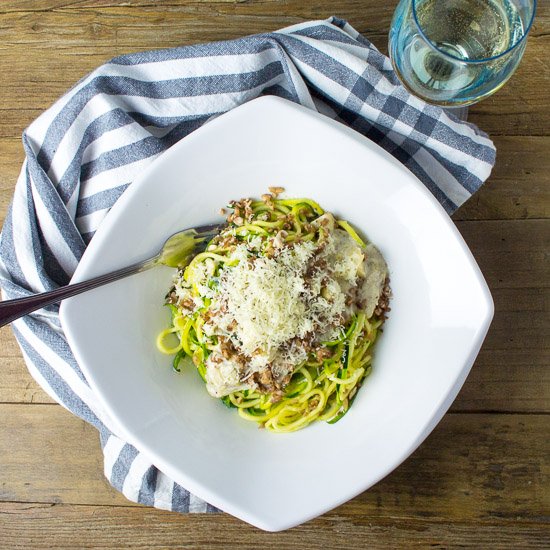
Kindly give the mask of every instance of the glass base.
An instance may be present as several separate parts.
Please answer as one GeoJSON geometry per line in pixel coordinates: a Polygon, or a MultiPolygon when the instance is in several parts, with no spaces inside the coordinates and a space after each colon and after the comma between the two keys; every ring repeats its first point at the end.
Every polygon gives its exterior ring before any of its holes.
{"type": "Polygon", "coordinates": [[[443,107],[443,110],[449,114],[453,115],[457,118],[462,121],[467,121],[468,115],[468,107],[466,106],[459,106],[457,107],[443,107]]]}

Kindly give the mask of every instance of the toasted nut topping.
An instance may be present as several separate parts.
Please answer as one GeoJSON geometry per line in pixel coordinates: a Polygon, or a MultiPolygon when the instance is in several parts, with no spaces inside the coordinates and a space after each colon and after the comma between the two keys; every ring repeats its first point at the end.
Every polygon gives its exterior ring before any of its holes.
{"type": "Polygon", "coordinates": [[[279,186],[274,186],[276,187],[268,187],[269,191],[276,197],[280,194],[284,192],[285,189],[284,188],[279,186]]]}

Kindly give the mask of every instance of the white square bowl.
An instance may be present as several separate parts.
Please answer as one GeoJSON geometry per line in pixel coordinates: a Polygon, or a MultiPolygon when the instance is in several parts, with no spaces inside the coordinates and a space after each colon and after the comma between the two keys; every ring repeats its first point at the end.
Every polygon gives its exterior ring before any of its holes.
{"type": "Polygon", "coordinates": [[[162,303],[174,271],[160,267],[64,301],[61,308],[62,326],[83,373],[117,426],[117,432],[144,453],[162,471],[202,499],[262,529],[275,531],[289,528],[328,511],[372,486],[406,459],[428,435],[448,409],[465,380],[487,332],[493,313],[492,297],[476,263],[452,221],[424,186],[392,156],[354,131],[315,112],[275,97],[263,97],[245,104],[203,126],[159,157],[126,191],[107,216],[88,247],[72,280],[77,282],[153,255],[167,236],[182,228],[221,220],[217,211],[230,200],[263,194],[269,186],[283,186],[288,197],[311,197],[327,210],[349,221],[379,247],[388,262],[393,296],[390,315],[376,349],[372,372],[347,415],[337,424],[318,423],[293,434],[274,434],[257,428],[208,395],[197,373],[192,368],[180,375],[173,372],[170,358],[157,352],[155,335],[169,324],[169,313],[162,303]]]}

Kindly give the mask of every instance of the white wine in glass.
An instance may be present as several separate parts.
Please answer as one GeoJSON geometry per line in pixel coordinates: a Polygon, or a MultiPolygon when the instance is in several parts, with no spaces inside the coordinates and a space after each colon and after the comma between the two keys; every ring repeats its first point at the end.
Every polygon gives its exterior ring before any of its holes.
{"type": "Polygon", "coordinates": [[[390,34],[390,55],[396,73],[405,86],[414,94],[429,102],[446,106],[463,106],[472,104],[493,93],[503,85],[513,73],[520,61],[526,44],[526,37],[534,16],[536,4],[535,0],[401,0],[395,13],[390,34]]]}

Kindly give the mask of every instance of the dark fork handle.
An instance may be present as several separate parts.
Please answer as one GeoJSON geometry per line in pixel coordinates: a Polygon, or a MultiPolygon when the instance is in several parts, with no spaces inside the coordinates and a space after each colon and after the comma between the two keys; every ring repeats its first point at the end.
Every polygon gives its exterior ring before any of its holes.
{"type": "MultiPolygon", "coordinates": [[[[92,289],[149,269],[164,262],[162,252],[151,258],[94,278],[81,282],[60,287],[54,290],[21,298],[0,302],[0,327],[36,310],[92,289]]],[[[222,228],[224,224],[210,224],[182,231],[193,231],[195,242],[195,252],[202,250],[208,241],[222,228]]],[[[191,255],[186,261],[192,257],[191,255]]]]}
{"type": "Polygon", "coordinates": [[[158,255],[155,257],[88,280],[60,287],[54,290],[22,298],[19,298],[0,302],[0,327],[12,322],[20,317],[28,314],[36,310],[58,302],[81,293],[146,270],[157,265],[158,255]]]}

